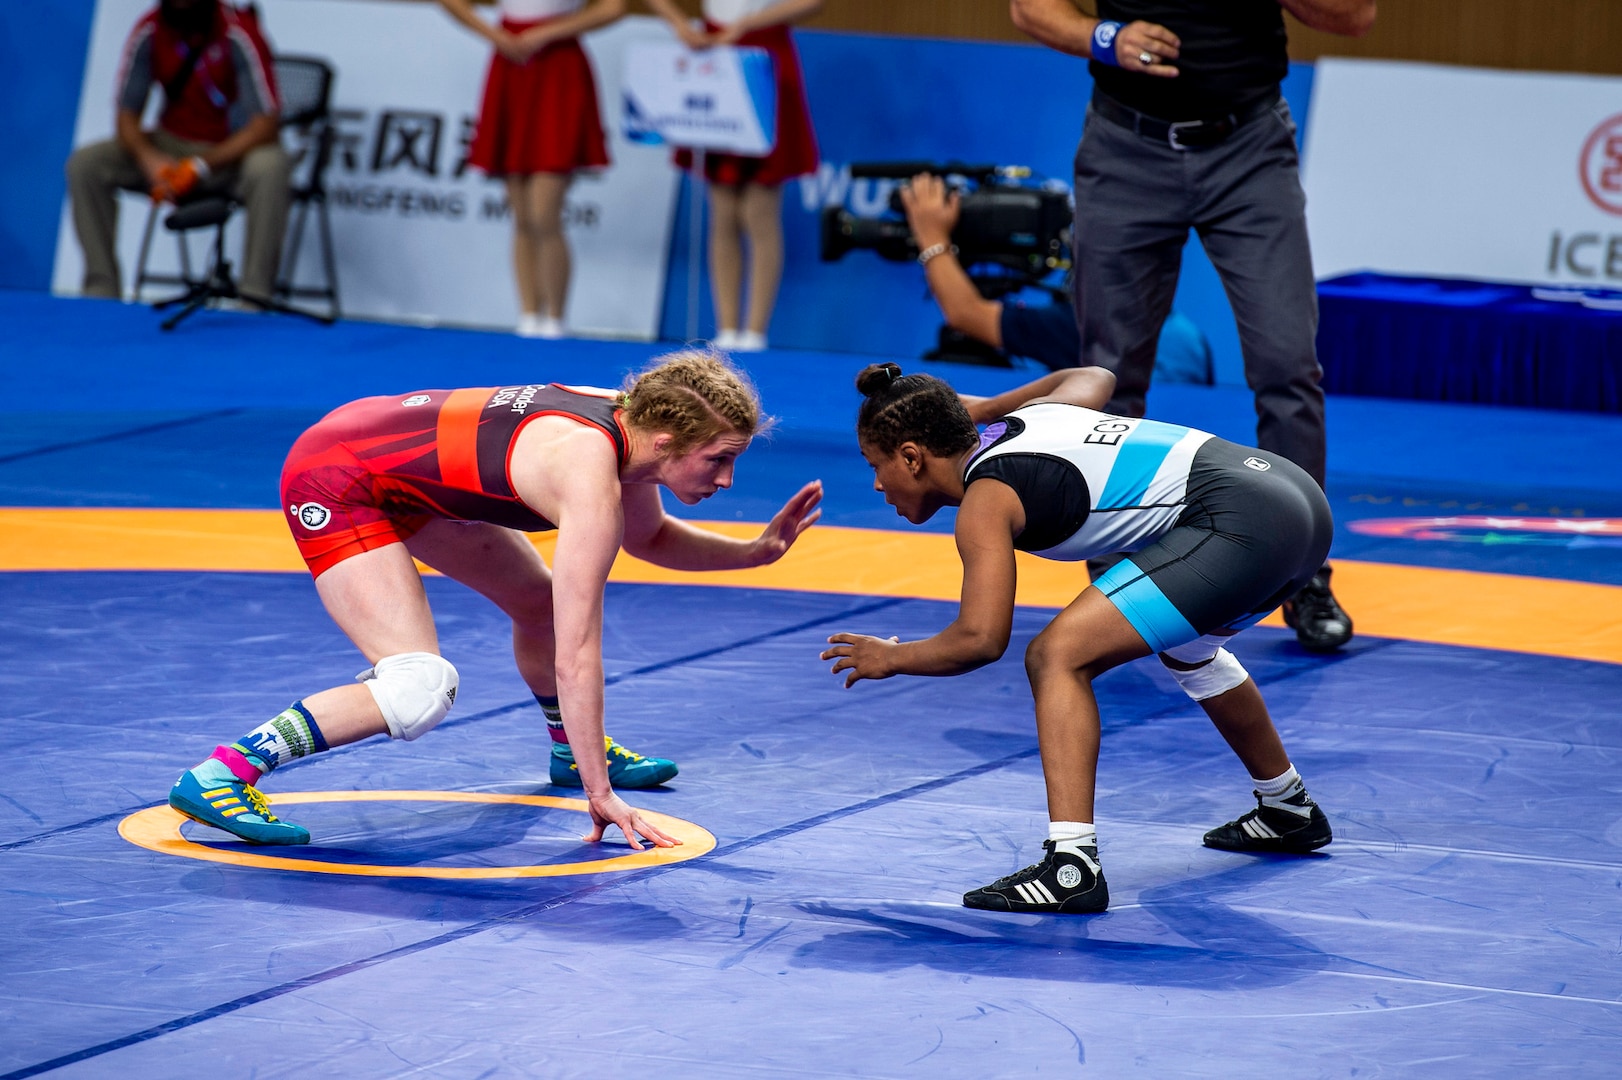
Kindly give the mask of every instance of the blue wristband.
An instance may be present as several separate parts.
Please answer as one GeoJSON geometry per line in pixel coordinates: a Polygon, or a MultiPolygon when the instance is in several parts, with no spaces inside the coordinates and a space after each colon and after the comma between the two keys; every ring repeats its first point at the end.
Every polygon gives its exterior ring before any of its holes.
{"type": "Polygon", "coordinates": [[[1115,39],[1122,29],[1122,23],[1113,21],[1101,21],[1096,25],[1091,37],[1091,56],[1093,60],[1111,66],[1119,67],[1120,64],[1115,52],[1115,39]]]}

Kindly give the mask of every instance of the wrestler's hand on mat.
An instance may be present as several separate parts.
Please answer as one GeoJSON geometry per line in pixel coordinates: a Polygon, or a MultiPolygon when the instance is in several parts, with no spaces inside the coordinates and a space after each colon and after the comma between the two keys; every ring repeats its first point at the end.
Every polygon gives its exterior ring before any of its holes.
{"type": "Polygon", "coordinates": [[[639,836],[659,847],[677,846],[681,841],[667,835],[644,820],[638,812],[623,801],[616,793],[610,791],[602,795],[588,795],[588,802],[593,831],[582,839],[592,843],[602,841],[607,825],[619,826],[632,850],[642,850],[643,844],[638,841],[639,836]]]}
{"type": "Polygon", "coordinates": [[[856,634],[840,633],[827,638],[831,646],[820,655],[823,660],[836,659],[831,671],[835,674],[849,670],[844,687],[849,688],[862,679],[878,680],[890,677],[897,673],[890,663],[890,653],[899,643],[898,637],[882,638],[856,634]]]}
{"type": "Polygon", "coordinates": [[[821,517],[820,503],[823,497],[822,481],[816,480],[807,484],[781,508],[754,543],[754,565],[765,565],[776,561],[784,555],[803,532],[821,517]]]}

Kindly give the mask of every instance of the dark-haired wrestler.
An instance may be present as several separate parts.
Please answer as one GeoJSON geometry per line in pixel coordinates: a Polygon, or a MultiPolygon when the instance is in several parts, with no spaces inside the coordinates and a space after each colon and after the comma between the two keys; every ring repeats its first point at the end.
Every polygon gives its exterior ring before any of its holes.
{"type": "MultiPolygon", "coordinates": [[[[170,805],[191,818],[260,844],[305,844],[308,830],[276,819],[253,784],[286,761],[376,735],[413,741],[441,722],[457,698],[458,672],[443,656],[415,559],[489,597],[512,620],[514,653],[520,673],[574,749],[561,781],[585,788],[596,842],[611,823],[638,849],[638,835],[662,847],[674,843],[613,791],[639,769],[637,759],[604,735],[603,598],[609,570],[620,549],[657,565],[686,570],[741,568],[775,562],[820,515],[821,483],[806,484],[752,542],[724,537],[664,515],[660,486],[690,506],[732,484],[735,463],[762,424],[758,398],[742,374],[714,354],[691,352],[668,356],[638,376],[625,392],[550,384],[413,393],[359,400],[335,410],[294,442],[282,478],[283,508],[325,608],[372,665],[359,682],[308,696],[182,774],[170,792],[170,805]],[[557,529],[552,568],[544,563],[524,532],[557,529]]],[[[560,782],[555,744],[552,777],[560,782]]]]}
{"type": "Polygon", "coordinates": [[[1222,643],[1275,608],[1321,566],[1333,531],[1329,508],[1317,484],[1287,459],[1180,426],[1103,414],[1115,377],[1099,367],[1062,371],[992,398],[960,397],[943,381],[883,363],[864,369],[856,384],[865,397],[856,425],[861,451],[875,472],[875,486],[908,522],[923,523],[944,506],[957,506],[956,539],[965,574],[959,616],[935,637],[908,642],[848,633],[834,634],[824,655],[847,683],[902,674],[945,676],[965,672],[1000,659],[1010,639],[1015,597],[1015,550],[1070,562],[1117,550],[1130,555],[1084,591],[1031,642],[1024,657],[1034,699],[1051,822],[1042,861],[963,896],[966,906],[1000,911],[1083,913],[1105,910],[1109,893],[1098,859],[1093,813],[1100,726],[1091,680],[1118,665],[1154,653],[1202,708],[1250,773],[1258,808],[1204,835],[1206,845],[1231,851],[1305,853],[1331,842],[1331,828],[1290,762],[1255,682],[1222,643]]]}

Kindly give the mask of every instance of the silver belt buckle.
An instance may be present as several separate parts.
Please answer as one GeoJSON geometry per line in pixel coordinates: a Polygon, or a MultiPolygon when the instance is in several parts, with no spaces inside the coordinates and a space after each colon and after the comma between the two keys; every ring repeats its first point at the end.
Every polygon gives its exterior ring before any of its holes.
{"type": "Polygon", "coordinates": [[[1169,122],[1167,137],[1169,145],[1174,149],[1181,151],[1187,151],[1195,148],[1183,144],[1179,137],[1179,129],[1196,128],[1204,126],[1204,121],[1191,121],[1187,122],[1169,122]]]}

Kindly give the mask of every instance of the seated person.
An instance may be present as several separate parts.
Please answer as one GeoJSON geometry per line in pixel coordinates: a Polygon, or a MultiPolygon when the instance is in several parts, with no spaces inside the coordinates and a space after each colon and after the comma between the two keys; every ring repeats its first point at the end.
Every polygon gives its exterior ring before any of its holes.
{"type": "Polygon", "coordinates": [[[245,203],[247,221],[240,291],[251,298],[272,296],[289,206],[290,160],[279,141],[279,102],[269,52],[253,17],[217,0],[164,0],[137,23],[125,47],[116,99],[116,137],[76,149],[66,165],[75,228],[84,254],[83,294],[96,297],[123,297],[116,251],[118,189],[150,192],[155,200],[175,201],[189,194],[228,192],[245,203]],[[163,87],[163,106],[155,131],[142,130],[142,116],[154,82],[163,87]]]}
{"type": "MultiPolygon", "coordinates": [[[[987,299],[980,292],[956,257],[949,239],[960,214],[957,196],[948,192],[940,176],[921,174],[902,190],[901,199],[924,265],[927,283],[949,327],[1011,356],[1028,357],[1054,370],[1080,365],[1080,336],[1073,309],[1067,302],[1033,306],[987,299]]],[[[1158,344],[1154,373],[1157,382],[1213,384],[1212,349],[1196,325],[1184,315],[1174,312],[1166,320],[1158,344]]]]}

